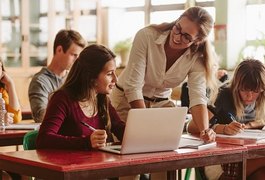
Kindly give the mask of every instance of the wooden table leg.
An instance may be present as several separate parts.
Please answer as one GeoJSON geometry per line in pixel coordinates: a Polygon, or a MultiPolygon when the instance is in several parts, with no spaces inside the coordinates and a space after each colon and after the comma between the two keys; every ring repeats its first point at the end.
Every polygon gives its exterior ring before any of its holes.
{"type": "Polygon", "coordinates": [[[167,171],[167,180],[176,180],[176,175],[177,173],[176,172],[178,171],[174,170],[172,171],[167,171]]]}
{"type": "Polygon", "coordinates": [[[246,180],[246,176],[247,164],[247,152],[243,153],[242,170],[242,180],[246,180]]]}

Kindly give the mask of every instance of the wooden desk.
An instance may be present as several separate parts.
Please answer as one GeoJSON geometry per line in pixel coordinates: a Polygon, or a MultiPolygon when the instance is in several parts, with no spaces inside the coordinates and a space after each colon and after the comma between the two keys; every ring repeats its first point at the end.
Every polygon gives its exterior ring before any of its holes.
{"type": "MultiPolygon", "coordinates": [[[[175,170],[179,169],[224,163],[243,162],[244,157],[242,152],[245,152],[246,147],[220,144],[217,148],[200,151],[189,149],[182,149],[177,152],[173,151],[167,152],[163,152],[127,155],[119,155],[98,151],[77,151],[55,150],[39,150],[23,151],[0,153],[0,169],[26,175],[47,179],[95,179],[111,177],[117,177],[145,173],[167,171],[176,172],[175,170]]],[[[169,176],[168,180],[176,177],[173,176],[169,176]]]]}
{"type": "Polygon", "coordinates": [[[245,158],[249,159],[264,158],[265,156],[265,144],[248,144],[250,145],[246,145],[247,149],[247,157],[245,158]]]}
{"type": "Polygon", "coordinates": [[[26,133],[30,131],[28,130],[5,130],[4,132],[0,132],[0,146],[7,146],[18,145],[22,145],[23,143],[23,138],[26,133]]]}

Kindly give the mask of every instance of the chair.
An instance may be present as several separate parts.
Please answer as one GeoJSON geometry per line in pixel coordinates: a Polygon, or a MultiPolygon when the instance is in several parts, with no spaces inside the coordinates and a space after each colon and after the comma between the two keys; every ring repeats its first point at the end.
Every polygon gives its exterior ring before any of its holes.
{"type": "MultiPolygon", "coordinates": [[[[24,150],[32,150],[36,149],[36,141],[38,133],[38,130],[34,130],[32,131],[31,131],[25,134],[23,138],[23,146],[24,150]]],[[[31,177],[29,177],[29,180],[33,180],[33,178],[31,177]]]]}
{"type": "Polygon", "coordinates": [[[33,130],[35,131],[31,131],[25,134],[23,140],[23,146],[24,150],[31,150],[36,149],[36,139],[38,134],[38,130],[33,130]]]}
{"type": "MultiPolygon", "coordinates": [[[[195,179],[198,180],[205,180],[206,178],[203,171],[203,167],[198,167],[194,168],[195,170],[195,179]]],[[[186,171],[185,175],[184,180],[190,180],[191,172],[192,168],[187,168],[186,171]]]]}

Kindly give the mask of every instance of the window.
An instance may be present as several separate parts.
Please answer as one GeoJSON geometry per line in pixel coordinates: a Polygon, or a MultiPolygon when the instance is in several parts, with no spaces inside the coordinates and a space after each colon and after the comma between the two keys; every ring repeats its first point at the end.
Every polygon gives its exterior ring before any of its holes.
{"type": "Polygon", "coordinates": [[[73,29],[79,31],[86,40],[90,42],[97,42],[97,30],[98,19],[97,14],[98,4],[98,0],[58,0],[54,1],[44,0],[35,0],[29,1],[25,0],[0,0],[0,55],[4,62],[7,68],[19,67],[22,72],[24,68],[46,66],[48,62],[53,57],[53,44],[54,38],[57,32],[62,29],[73,29]],[[84,26],[84,24],[88,24],[88,26],[84,26]]]}
{"type": "Polygon", "coordinates": [[[265,2],[264,0],[260,1],[252,0],[248,0],[248,3],[246,7],[246,37],[247,43],[246,41],[246,46],[242,51],[242,58],[253,58],[263,61],[261,62],[265,62],[265,58],[264,60],[265,54],[265,2]]]}
{"type": "Polygon", "coordinates": [[[21,59],[21,38],[20,34],[21,34],[20,5],[21,1],[19,0],[9,1],[11,0],[1,0],[1,6],[0,4],[2,15],[2,19],[0,20],[1,36],[0,43],[1,43],[0,47],[0,51],[1,57],[8,68],[8,66],[21,67],[22,62],[21,59]]]}
{"type": "MultiPolygon", "coordinates": [[[[129,0],[103,0],[102,2],[103,8],[109,8],[109,15],[108,19],[109,23],[108,26],[110,31],[108,35],[108,40],[107,44],[111,47],[118,41],[123,40],[129,38],[133,38],[136,32],[140,29],[149,24],[158,24],[164,22],[171,22],[175,20],[183,13],[185,6],[186,0],[151,0],[147,1],[142,0],[132,1],[136,3],[133,3],[129,0]]],[[[214,0],[200,0],[196,1],[196,5],[204,6],[206,9],[212,16],[215,20],[215,13],[214,0]]],[[[214,34],[212,30],[210,38],[213,42],[214,39],[214,34]]]]}

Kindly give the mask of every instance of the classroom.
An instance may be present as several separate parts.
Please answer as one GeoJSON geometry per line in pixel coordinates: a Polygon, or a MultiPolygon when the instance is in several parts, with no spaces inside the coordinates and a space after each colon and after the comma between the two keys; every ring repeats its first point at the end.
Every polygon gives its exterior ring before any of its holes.
{"type": "Polygon", "coordinates": [[[172,179],[176,180],[221,179],[265,179],[265,119],[265,0],[55,0],[0,0],[0,64],[2,68],[0,72],[0,164],[0,179],[66,179],[155,180],[172,179]],[[137,134],[139,139],[131,153],[126,153],[124,140],[137,134]],[[103,151],[103,147],[119,143],[124,149],[118,154],[103,151]],[[140,120],[145,116],[146,122],[132,123],[132,117],[140,120]],[[135,123],[135,127],[127,138],[128,128],[135,123]],[[176,112],[179,121],[175,124],[175,114],[170,116],[171,110],[176,112]],[[34,139],[30,145],[26,138],[30,134],[34,139]],[[159,118],[165,109],[170,113],[163,113],[163,118],[159,118]],[[162,131],[163,137],[157,133],[162,131]],[[176,126],[176,131],[170,131],[176,126]],[[174,145],[170,146],[171,139],[174,145]]]}

